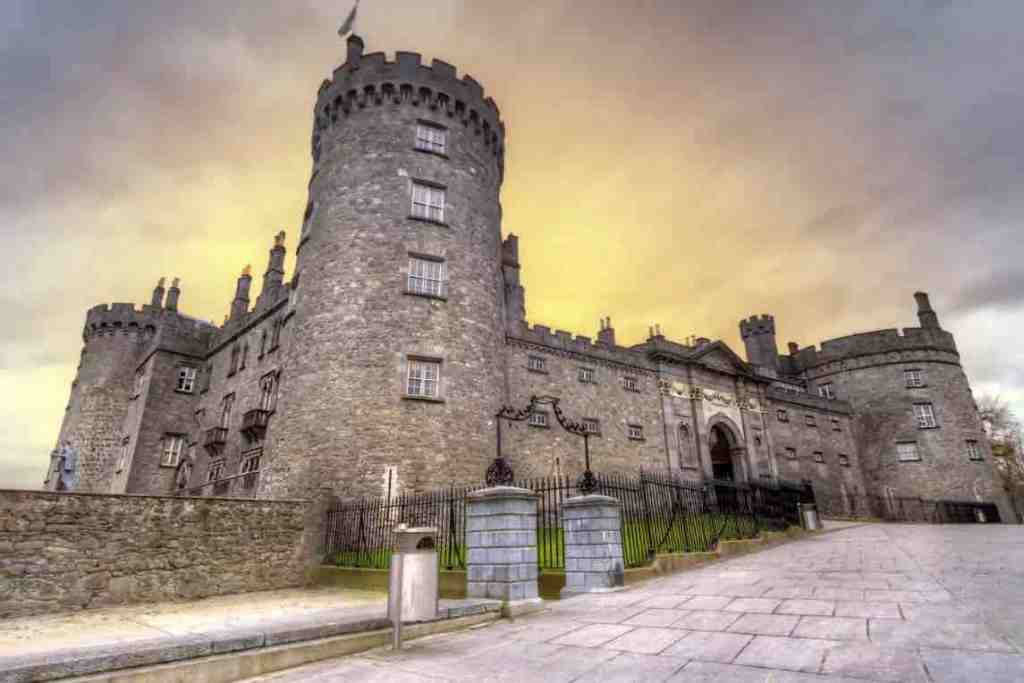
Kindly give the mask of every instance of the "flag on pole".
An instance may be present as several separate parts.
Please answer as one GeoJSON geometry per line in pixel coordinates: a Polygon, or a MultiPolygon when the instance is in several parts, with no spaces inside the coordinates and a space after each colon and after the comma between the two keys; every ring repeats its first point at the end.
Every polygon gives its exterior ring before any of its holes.
{"type": "Polygon", "coordinates": [[[340,37],[344,38],[353,31],[359,5],[359,0],[356,0],[355,4],[345,21],[339,29],[338,33],[340,37]]]}

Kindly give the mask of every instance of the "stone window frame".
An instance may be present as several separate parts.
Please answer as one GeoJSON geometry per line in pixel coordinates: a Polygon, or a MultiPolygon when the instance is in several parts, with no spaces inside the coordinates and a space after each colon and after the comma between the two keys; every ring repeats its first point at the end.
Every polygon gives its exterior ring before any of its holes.
{"type": "Polygon", "coordinates": [[[137,399],[144,392],[148,363],[138,368],[135,373],[133,380],[133,391],[130,400],[137,399]]]}
{"type": "Polygon", "coordinates": [[[414,150],[448,159],[448,148],[449,130],[447,126],[425,119],[417,119],[414,140],[414,150]]]}
{"type": "Polygon", "coordinates": [[[271,328],[271,344],[266,353],[271,353],[275,351],[279,348],[281,335],[284,325],[284,321],[282,317],[278,316],[272,321],[271,328]]]}
{"type": "Polygon", "coordinates": [[[526,367],[528,371],[541,374],[549,374],[547,367],[547,359],[541,356],[533,355],[528,355],[527,360],[527,365],[526,367]]]}
{"type": "Polygon", "coordinates": [[[597,384],[596,377],[596,369],[592,366],[578,366],[577,378],[580,383],[589,384],[597,384]]]}
{"type": "Polygon", "coordinates": [[[131,439],[130,435],[124,435],[121,440],[119,451],[119,456],[115,468],[115,473],[119,473],[123,471],[127,465],[127,461],[131,439]]]}
{"type": "Polygon", "coordinates": [[[933,403],[929,402],[918,402],[913,404],[913,410],[914,416],[918,429],[938,429],[939,427],[935,413],[933,403]]]}
{"type": "Polygon", "coordinates": [[[247,475],[242,477],[241,486],[242,490],[248,491],[256,488],[258,481],[263,451],[262,447],[243,453],[239,465],[239,475],[247,475]]]}
{"type": "MultiPolygon", "coordinates": [[[[443,359],[438,357],[415,354],[407,354],[404,359],[402,375],[403,385],[402,389],[403,399],[430,402],[444,402],[443,382],[444,378],[443,359]],[[434,390],[432,394],[426,391],[420,391],[414,392],[410,391],[414,380],[421,382],[433,383],[434,390]],[[432,378],[428,377],[413,378],[413,371],[418,368],[425,370],[431,367],[435,369],[436,376],[432,378]]],[[[430,384],[423,384],[424,388],[430,384]]]]}
{"type": "Polygon", "coordinates": [[[784,449],[787,460],[792,460],[794,461],[798,459],[796,447],[785,447],[784,449]]]}
{"type": "Polygon", "coordinates": [[[213,362],[207,362],[204,367],[200,384],[199,394],[206,394],[210,389],[213,371],[213,362]]]}
{"type": "Polygon", "coordinates": [[[226,462],[225,458],[221,457],[211,461],[207,473],[207,484],[216,482],[224,478],[223,474],[226,469],[226,462]]]}
{"type": "Polygon", "coordinates": [[[776,416],[778,422],[789,423],[789,418],[788,411],[784,408],[778,408],[776,416]]]}
{"type": "Polygon", "coordinates": [[[816,416],[812,414],[805,414],[805,422],[806,426],[811,427],[817,427],[816,416]]]}
{"type": "Polygon", "coordinates": [[[264,326],[261,331],[259,351],[257,355],[257,360],[262,360],[267,351],[268,332],[264,326]]]}
{"type": "Polygon", "coordinates": [[[182,364],[177,367],[178,372],[175,391],[178,393],[189,394],[193,394],[195,390],[196,381],[198,374],[198,370],[195,366],[182,364]]]}
{"type": "Polygon", "coordinates": [[[919,462],[922,460],[917,441],[896,441],[897,458],[898,462],[919,462]],[[908,448],[900,448],[902,447],[910,447],[908,448]]]}
{"type": "Polygon", "coordinates": [[[413,252],[409,252],[405,282],[405,293],[414,296],[443,300],[447,300],[449,275],[446,258],[437,256],[413,252]],[[438,271],[433,278],[423,270],[428,264],[437,265],[438,271]],[[425,287],[423,283],[427,283],[431,286],[425,287]]]}
{"type": "Polygon", "coordinates": [[[918,368],[904,368],[904,376],[906,388],[923,388],[927,386],[924,381],[923,369],[918,368]]]}
{"type": "Polygon", "coordinates": [[[623,390],[635,393],[641,393],[640,382],[638,377],[631,375],[623,375],[621,379],[623,390]]]}
{"type": "Polygon", "coordinates": [[[643,425],[635,423],[627,423],[627,436],[630,441],[645,441],[644,430],[643,425]]]}
{"type": "Polygon", "coordinates": [[[850,460],[848,455],[844,454],[838,454],[838,462],[840,466],[845,467],[850,467],[851,465],[850,460]]]}
{"type": "Polygon", "coordinates": [[[818,391],[819,397],[829,400],[835,400],[836,398],[834,390],[834,383],[830,382],[827,382],[818,386],[818,391]]]}
{"type": "Polygon", "coordinates": [[[601,431],[600,420],[596,418],[585,417],[581,419],[581,423],[589,436],[601,436],[601,431]]]}
{"type": "Polygon", "coordinates": [[[273,414],[276,410],[276,405],[278,397],[279,385],[279,370],[274,370],[264,375],[260,378],[259,385],[260,390],[259,409],[273,414]]]}
{"type": "Polygon", "coordinates": [[[813,451],[813,461],[818,464],[826,464],[825,456],[823,451],[813,451]]]}
{"type": "Polygon", "coordinates": [[[979,441],[975,439],[966,439],[965,442],[966,453],[970,461],[980,462],[984,460],[980,446],[979,441]]]}
{"type": "Polygon", "coordinates": [[[187,435],[180,433],[165,433],[161,440],[161,446],[160,467],[165,468],[176,468],[180,462],[182,453],[184,449],[187,435]]]}
{"type": "Polygon", "coordinates": [[[409,219],[447,226],[446,218],[448,197],[447,186],[439,183],[415,177],[411,180],[410,191],[410,208],[409,219]]]}
{"type": "Polygon", "coordinates": [[[535,410],[530,415],[528,419],[528,423],[531,427],[547,429],[550,428],[547,411],[541,410],[535,410]]]}
{"type": "Polygon", "coordinates": [[[245,369],[248,361],[249,347],[247,339],[242,345],[241,350],[240,361],[239,365],[238,370],[241,371],[245,369]]]}
{"type": "Polygon", "coordinates": [[[229,368],[227,373],[227,377],[232,377],[239,371],[239,363],[241,351],[241,346],[236,342],[232,347],[230,354],[230,359],[229,368]]]}
{"type": "Polygon", "coordinates": [[[221,402],[221,408],[218,425],[221,428],[226,429],[230,429],[231,420],[235,399],[235,393],[232,392],[225,395],[221,402]]]}

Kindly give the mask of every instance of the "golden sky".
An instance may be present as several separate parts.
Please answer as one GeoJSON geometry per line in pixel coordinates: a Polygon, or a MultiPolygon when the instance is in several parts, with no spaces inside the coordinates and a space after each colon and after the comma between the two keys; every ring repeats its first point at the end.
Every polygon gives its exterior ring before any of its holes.
{"type": "MultiPolygon", "coordinates": [[[[1000,394],[1024,413],[1024,356],[1015,334],[1024,327],[1021,171],[1024,167],[1024,61],[1018,31],[1024,12],[1018,2],[751,0],[524,1],[490,0],[363,0],[357,27],[371,51],[411,50],[446,60],[477,78],[497,101],[508,130],[503,232],[519,234],[529,320],[593,336],[600,317],[611,315],[621,344],[641,342],[652,323],[679,340],[691,334],[723,339],[741,353],[737,320],[753,313],[774,313],[782,348],[869,329],[916,325],[913,291],[928,290],[942,322],[956,336],[976,394],[1000,394]]],[[[0,487],[40,485],[73,378],[85,309],[99,302],[145,301],[159,276],[182,278],[182,311],[220,322],[243,264],[262,274],[274,233],[285,229],[292,249],[306,199],[312,108],[317,87],[343,59],[344,45],[334,32],[350,7],[346,2],[282,2],[114,0],[13,2],[0,9],[0,225],[6,246],[0,341],[0,487]]]]}

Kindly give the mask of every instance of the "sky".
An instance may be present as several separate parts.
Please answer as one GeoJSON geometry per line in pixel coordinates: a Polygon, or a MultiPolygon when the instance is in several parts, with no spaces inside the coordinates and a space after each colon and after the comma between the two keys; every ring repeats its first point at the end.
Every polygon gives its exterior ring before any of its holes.
{"type": "MultiPolygon", "coordinates": [[[[781,348],[873,329],[917,326],[913,292],[929,291],[943,327],[954,332],[976,395],[999,395],[1024,416],[1024,230],[1024,134],[1024,41],[1019,40],[1024,8],[1018,0],[637,0],[611,3],[604,0],[363,0],[357,26],[370,51],[408,50],[443,59],[479,80],[498,104],[507,128],[503,232],[519,234],[529,320],[595,337],[600,317],[611,316],[620,343],[640,343],[655,322],[669,337],[718,337],[742,353],[737,321],[754,313],[774,313],[781,348]]],[[[345,57],[336,29],[352,6],[347,1],[166,0],[5,0],[0,6],[0,229],[4,246],[0,307],[0,488],[40,486],[75,372],[85,311],[95,303],[146,302],[159,276],[182,279],[181,310],[196,317],[222,321],[243,265],[262,273],[274,233],[284,228],[292,251],[306,201],[313,105],[318,86],[345,57]]]]}

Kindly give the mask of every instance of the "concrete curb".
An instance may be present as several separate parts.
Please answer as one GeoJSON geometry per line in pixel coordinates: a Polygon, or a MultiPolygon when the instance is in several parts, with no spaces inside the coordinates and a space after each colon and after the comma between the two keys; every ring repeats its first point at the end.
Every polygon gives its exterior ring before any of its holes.
{"type": "MultiPolygon", "coordinates": [[[[57,680],[91,681],[175,681],[227,682],[389,644],[391,636],[390,622],[384,617],[343,622],[338,621],[321,624],[297,624],[267,631],[222,631],[190,636],[174,636],[18,657],[5,658],[0,664],[0,683],[32,683],[57,680]]],[[[466,601],[439,610],[438,619],[403,626],[404,637],[410,639],[459,629],[500,618],[501,603],[494,601],[466,601]]]]}

